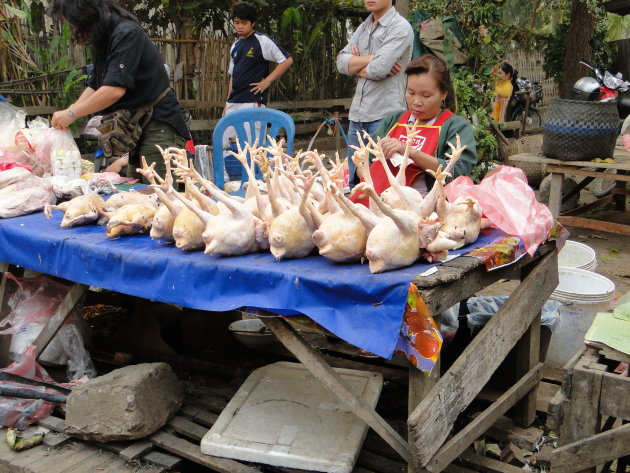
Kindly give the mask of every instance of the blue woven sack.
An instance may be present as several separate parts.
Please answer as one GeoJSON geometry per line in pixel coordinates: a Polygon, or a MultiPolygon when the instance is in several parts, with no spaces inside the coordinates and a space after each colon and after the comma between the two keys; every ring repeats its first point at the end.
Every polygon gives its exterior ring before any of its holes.
{"type": "Polygon", "coordinates": [[[612,157],[617,137],[619,133],[619,117],[615,102],[595,102],[560,99],[556,99],[551,102],[544,121],[543,130],[543,149],[545,157],[567,161],[586,161],[598,158],[604,159],[612,157]]]}

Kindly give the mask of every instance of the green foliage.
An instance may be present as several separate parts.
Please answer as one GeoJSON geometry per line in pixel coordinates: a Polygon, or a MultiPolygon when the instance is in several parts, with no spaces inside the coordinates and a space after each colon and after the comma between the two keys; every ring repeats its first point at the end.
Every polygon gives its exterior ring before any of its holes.
{"type": "MultiPolygon", "coordinates": [[[[416,9],[434,17],[443,18],[454,15],[458,18],[460,28],[464,37],[464,51],[469,56],[465,65],[453,66],[454,52],[445,49],[446,61],[449,67],[456,97],[456,113],[465,117],[473,124],[479,161],[472,174],[473,178],[478,181],[490,170],[489,164],[496,155],[498,147],[496,139],[490,129],[493,99],[492,86],[494,80],[491,74],[494,66],[499,63],[509,43],[509,30],[501,21],[500,3],[486,0],[461,0],[455,4],[446,0],[429,0],[414,4],[416,9]]],[[[447,34],[453,34],[449,28],[447,34]]]]}
{"type": "MultiPolygon", "coordinates": [[[[561,0],[553,3],[553,9],[557,15],[558,21],[553,31],[538,38],[545,56],[544,70],[547,76],[554,79],[555,84],[562,85],[564,76],[564,52],[567,47],[567,40],[570,22],[571,0],[561,0]]],[[[600,41],[602,45],[601,49],[593,52],[592,61],[604,67],[609,67],[613,60],[616,50],[615,46],[611,44],[607,38],[610,24],[609,18],[603,5],[604,0],[581,0],[595,17],[595,26],[592,38],[600,41]]]]}

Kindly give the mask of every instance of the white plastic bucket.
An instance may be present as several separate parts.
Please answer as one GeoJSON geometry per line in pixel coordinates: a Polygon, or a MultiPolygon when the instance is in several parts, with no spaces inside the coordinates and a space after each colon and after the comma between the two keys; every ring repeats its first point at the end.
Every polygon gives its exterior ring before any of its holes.
{"type": "Polygon", "coordinates": [[[593,271],[596,269],[597,261],[595,252],[592,248],[585,244],[571,240],[567,240],[564,246],[558,256],[558,265],[564,267],[571,267],[593,271]]]}
{"type": "Polygon", "coordinates": [[[559,267],[559,285],[551,295],[551,299],[564,303],[559,309],[560,321],[553,331],[545,363],[550,367],[558,369],[563,367],[575,353],[584,346],[584,337],[598,312],[607,312],[610,308],[610,303],[614,296],[615,285],[612,281],[594,272],[576,268],[559,267]]]}

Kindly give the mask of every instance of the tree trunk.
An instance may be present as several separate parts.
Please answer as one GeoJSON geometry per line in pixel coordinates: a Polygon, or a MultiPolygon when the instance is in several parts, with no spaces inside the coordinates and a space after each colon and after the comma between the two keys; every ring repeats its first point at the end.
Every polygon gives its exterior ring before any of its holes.
{"type": "Polygon", "coordinates": [[[395,6],[397,10],[403,17],[408,19],[409,17],[409,0],[396,0],[396,4],[395,6]]]}
{"type": "Polygon", "coordinates": [[[591,75],[591,70],[578,63],[582,59],[590,60],[592,52],[589,42],[594,32],[595,18],[588,10],[587,6],[580,0],[573,0],[572,5],[569,30],[568,32],[563,66],[564,74],[562,84],[559,90],[561,97],[567,98],[568,92],[577,79],[586,75],[591,75]]]}

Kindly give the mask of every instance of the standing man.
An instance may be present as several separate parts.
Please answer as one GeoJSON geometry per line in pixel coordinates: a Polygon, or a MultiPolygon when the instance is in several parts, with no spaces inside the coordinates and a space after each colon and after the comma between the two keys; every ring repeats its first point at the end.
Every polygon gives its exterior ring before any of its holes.
{"type": "MultiPolygon", "coordinates": [[[[365,6],[371,14],[357,29],[346,46],[337,56],[337,68],[340,73],[359,77],[349,114],[350,124],[348,135],[348,144],[358,146],[357,131],[362,134],[364,130],[371,134],[376,130],[381,120],[387,115],[397,110],[406,108],[404,92],[405,88],[404,75],[398,73],[405,68],[412,56],[413,32],[410,23],[395,10],[395,0],[364,0],[365,6]]],[[[356,167],[350,158],[355,153],[350,146],[348,152],[350,176],[350,186],[352,187],[356,167]]]]}
{"type": "Polygon", "coordinates": [[[238,38],[231,48],[230,53],[231,58],[228,72],[230,75],[228,96],[224,110],[224,114],[243,108],[265,107],[268,99],[268,90],[272,83],[283,75],[293,63],[293,59],[287,51],[281,47],[270,37],[254,30],[258,15],[255,7],[245,2],[241,2],[235,5],[232,11],[231,18],[238,38]],[[269,70],[271,62],[278,63],[270,74],[269,70]]]}

